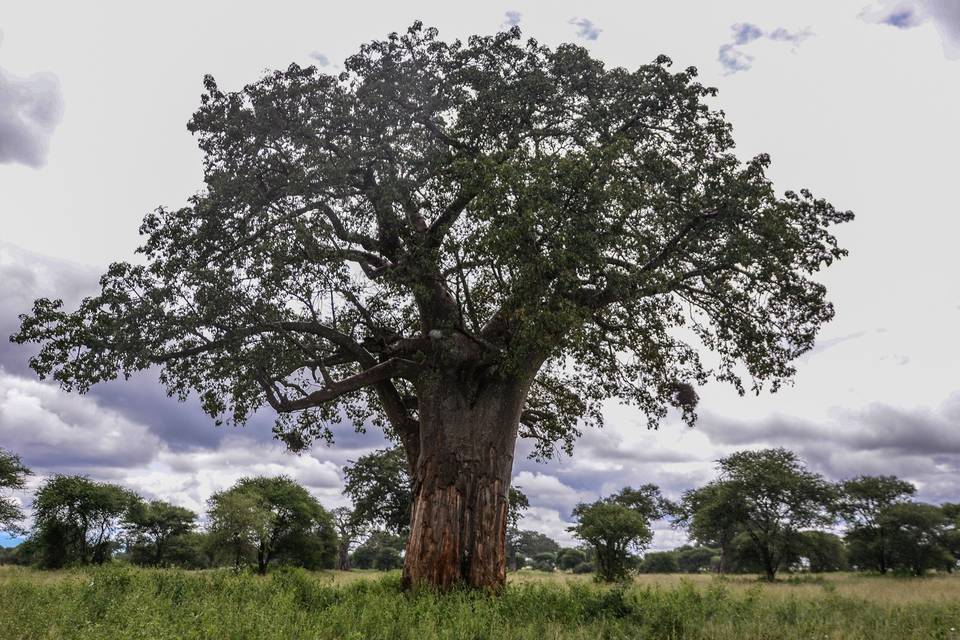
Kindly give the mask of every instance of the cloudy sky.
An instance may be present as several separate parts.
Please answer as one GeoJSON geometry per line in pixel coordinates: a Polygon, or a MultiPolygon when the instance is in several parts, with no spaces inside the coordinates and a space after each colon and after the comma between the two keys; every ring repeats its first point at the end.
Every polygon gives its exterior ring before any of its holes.
{"type": "MultiPolygon", "coordinates": [[[[825,275],[838,315],[799,364],[795,385],[774,395],[742,398],[715,383],[701,390],[700,423],[692,431],[673,418],[658,431],[646,431],[643,416],[612,401],[607,408],[607,429],[585,433],[573,456],[541,465],[519,457],[514,476],[533,504],[523,524],[569,543],[565,528],[573,505],[630,484],[657,482],[670,497],[712,478],[715,459],[735,450],[775,445],[795,449],[816,470],[836,479],[862,473],[895,473],[916,483],[924,501],[960,500],[960,286],[956,258],[960,216],[956,187],[960,173],[960,0],[785,2],[765,0],[640,2],[596,1],[587,3],[309,2],[239,3],[235,2],[97,3],[12,3],[0,16],[0,350],[0,447],[18,452],[37,473],[33,486],[51,472],[83,473],[202,511],[207,495],[244,475],[288,473],[305,483],[328,508],[341,505],[341,466],[384,442],[374,434],[339,433],[335,446],[292,457],[272,440],[267,416],[240,430],[214,427],[194,403],[167,399],[152,373],[98,387],[86,396],[69,395],[36,380],[25,365],[29,352],[5,341],[34,297],[62,296],[69,304],[94,291],[98,275],[109,261],[132,259],[140,218],[158,205],[180,205],[201,187],[201,156],[184,125],[199,102],[202,74],[212,73],[223,88],[236,88],[292,61],[334,69],[362,43],[421,19],[451,39],[519,24],[524,32],[547,44],[575,41],[612,66],[636,67],[665,52],[680,68],[696,65],[732,122],[742,158],[768,151],[774,160],[770,174],[780,190],[807,186],[858,217],[838,233],[852,255],[825,275]]],[[[659,522],[654,547],[666,549],[682,541],[682,535],[659,522]]]]}

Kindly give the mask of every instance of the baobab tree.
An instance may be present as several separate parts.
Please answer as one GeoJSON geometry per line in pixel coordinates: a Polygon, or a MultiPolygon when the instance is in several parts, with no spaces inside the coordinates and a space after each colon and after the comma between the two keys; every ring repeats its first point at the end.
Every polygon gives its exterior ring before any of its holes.
{"type": "Polygon", "coordinates": [[[179,398],[195,392],[214,419],[240,424],[263,406],[277,412],[276,434],[293,449],[303,449],[341,421],[380,426],[405,449],[415,495],[404,567],[404,584],[499,586],[504,583],[508,492],[517,436],[532,439],[536,457],[571,448],[581,429],[601,422],[601,402],[614,397],[637,405],[655,427],[674,406],[688,423],[695,421],[696,388],[714,377],[739,389],[778,388],[795,373],[790,361],[810,349],[820,326],[834,315],[816,272],[844,255],[829,227],[853,217],[805,190],[777,195],[765,174],[766,154],[742,163],[734,154],[731,127],[709,101],[716,91],[697,82],[694,67],[673,74],[666,56],[636,69],[608,68],[581,47],[567,44],[551,49],[512,31],[447,43],[418,22],[405,32],[363,45],[337,76],[294,65],[230,92],[207,76],[200,106],[188,125],[205,155],[205,188],[180,209],[160,209],[144,217],[139,263],[113,263],[102,278],[102,291],[68,312],[56,300],[38,299],[13,340],[41,344],[32,369],[82,393],[95,383],[157,365],[166,388],[179,398]]]}

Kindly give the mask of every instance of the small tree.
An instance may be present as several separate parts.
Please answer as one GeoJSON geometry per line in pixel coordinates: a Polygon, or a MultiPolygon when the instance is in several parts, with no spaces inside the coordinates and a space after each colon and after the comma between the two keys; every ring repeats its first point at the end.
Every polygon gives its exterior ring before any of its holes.
{"type": "Polygon", "coordinates": [[[576,566],[587,561],[587,557],[583,550],[575,548],[563,548],[557,553],[556,562],[558,568],[564,571],[570,571],[576,566]]]}
{"type": "Polygon", "coordinates": [[[806,191],[778,193],[768,178],[769,156],[738,160],[730,125],[711,103],[716,91],[699,83],[695,67],[673,73],[666,55],[632,70],[606,65],[580,46],[521,41],[520,29],[451,43],[417,22],[405,32],[363,45],[336,76],[294,64],[230,93],[207,76],[200,107],[189,124],[203,150],[205,188],[180,209],[160,209],[143,219],[141,261],[110,265],[99,292],[68,313],[59,301],[38,299],[13,340],[41,344],[30,366],[69,389],[86,390],[93,384],[157,365],[172,396],[195,391],[214,420],[242,423],[264,405],[277,411],[276,434],[294,449],[333,435],[329,425],[346,417],[361,426],[372,421],[402,442],[415,489],[403,584],[503,586],[508,491],[518,435],[533,440],[535,456],[571,449],[582,425],[600,423],[602,402],[614,396],[637,405],[655,427],[674,406],[693,424],[698,386],[713,378],[744,389],[777,388],[794,375],[792,361],[810,349],[821,326],[834,316],[818,272],[844,255],[830,228],[854,217],[806,191]],[[701,361],[705,349],[716,354],[714,368],[701,361]]]}
{"type": "Polygon", "coordinates": [[[0,532],[5,532],[11,534],[19,534],[25,531],[18,525],[24,516],[18,503],[12,498],[2,493],[8,490],[21,490],[25,487],[26,479],[32,473],[21,461],[18,455],[0,448],[0,532]]]}
{"type": "Polygon", "coordinates": [[[58,568],[71,564],[101,564],[111,559],[129,509],[140,498],[132,492],[114,484],[96,482],[82,476],[56,475],[49,479],[38,489],[33,503],[34,527],[31,536],[40,564],[47,568],[58,568]]]}
{"type": "Polygon", "coordinates": [[[394,568],[394,559],[400,559],[404,544],[402,537],[383,530],[378,530],[372,532],[364,542],[353,552],[351,560],[354,566],[360,569],[390,570],[394,568]]]}
{"type": "Polygon", "coordinates": [[[653,536],[649,520],[663,516],[667,505],[655,485],[649,484],[637,489],[627,487],[617,494],[590,504],[578,504],[572,515],[578,520],[576,525],[568,529],[594,548],[597,574],[600,580],[611,582],[627,578],[630,565],[631,552],[641,553],[652,540],[653,536]]]}
{"type": "Polygon", "coordinates": [[[740,510],[744,503],[736,497],[736,487],[729,483],[714,481],[700,488],[686,491],[675,511],[675,525],[684,527],[692,539],[702,545],[715,546],[719,549],[718,572],[725,573],[728,569],[728,565],[732,550],[732,544],[746,516],[740,510]]]}
{"type": "Polygon", "coordinates": [[[891,566],[891,541],[893,532],[884,526],[880,516],[883,511],[892,505],[906,502],[916,491],[915,486],[894,476],[859,476],[841,483],[837,511],[848,525],[846,537],[854,553],[854,562],[862,568],[871,568],[885,574],[891,566]]]}
{"type": "Polygon", "coordinates": [[[952,569],[956,564],[956,560],[950,552],[947,541],[949,521],[941,508],[930,504],[910,502],[902,502],[889,505],[883,509],[877,519],[879,525],[890,533],[890,559],[892,568],[913,573],[918,576],[925,574],[929,569],[952,569]]]}
{"type": "Polygon", "coordinates": [[[518,553],[518,549],[521,542],[521,532],[519,525],[522,515],[530,506],[528,498],[519,488],[511,486],[509,490],[509,496],[506,533],[505,537],[506,553],[508,569],[512,571],[518,570],[523,562],[518,553]]]}
{"type": "Polygon", "coordinates": [[[517,566],[524,566],[528,560],[532,560],[539,553],[557,553],[560,549],[560,545],[544,534],[533,530],[517,530],[511,536],[508,541],[511,546],[507,553],[512,557],[516,557],[517,566]]]}
{"type": "Polygon", "coordinates": [[[280,476],[271,478],[263,477],[243,478],[231,489],[214,494],[209,500],[211,529],[231,550],[238,568],[246,555],[252,552],[260,575],[265,574],[271,561],[279,558],[301,566],[332,564],[336,551],[336,536],[332,519],[319,503],[300,485],[288,477],[280,476]]]}
{"type": "Polygon", "coordinates": [[[197,515],[185,507],[176,506],[164,501],[136,501],[130,507],[124,525],[129,537],[129,542],[134,558],[145,564],[164,567],[174,559],[172,552],[185,535],[193,531],[197,515]]]}
{"type": "MultiPolygon", "coordinates": [[[[720,479],[712,489],[697,497],[695,504],[708,515],[700,519],[708,525],[717,525],[715,531],[726,531],[726,525],[733,523],[745,537],[762,566],[767,579],[773,581],[778,570],[797,548],[800,530],[831,523],[836,496],[836,489],[817,474],[807,471],[794,453],[782,448],[738,452],[719,460],[720,479]]],[[[695,511],[691,522],[699,522],[695,511]]]]}
{"type": "Polygon", "coordinates": [[[953,555],[957,562],[960,562],[960,503],[943,503],[941,508],[948,523],[948,529],[944,537],[944,543],[953,555]]]}
{"type": "Polygon", "coordinates": [[[260,539],[268,537],[274,516],[264,498],[252,492],[239,491],[232,489],[215,493],[208,499],[209,531],[217,546],[228,553],[236,570],[254,556],[260,539]]]}
{"type": "Polygon", "coordinates": [[[848,555],[842,539],[834,533],[820,531],[801,531],[797,553],[800,557],[806,559],[809,571],[816,573],[844,571],[848,569],[848,555]]]}
{"type": "Polygon", "coordinates": [[[676,551],[664,551],[662,552],[650,552],[646,553],[637,568],[638,572],[643,573],[659,573],[663,574],[672,573],[677,573],[679,570],[678,557],[676,551]]]}
{"type": "Polygon", "coordinates": [[[702,546],[693,546],[685,545],[674,550],[676,554],[679,571],[685,573],[701,573],[707,571],[719,571],[720,558],[721,554],[719,549],[702,546]]]}
{"type": "Polygon", "coordinates": [[[530,564],[531,568],[539,571],[552,572],[556,569],[556,552],[542,552],[534,555],[530,564]]]}
{"type": "Polygon", "coordinates": [[[352,518],[354,525],[369,528],[381,528],[405,537],[409,530],[413,495],[407,458],[400,446],[375,451],[360,457],[354,462],[344,468],[344,492],[353,503],[352,518]]]}
{"type": "Polygon", "coordinates": [[[338,507],[331,512],[338,539],[338,548],[337,569],[341,571],[347,571],[351,570],[350,553],[351,546],[366,533],[366,525],[359,521],[354,510],[347,507],[338,507]]]}

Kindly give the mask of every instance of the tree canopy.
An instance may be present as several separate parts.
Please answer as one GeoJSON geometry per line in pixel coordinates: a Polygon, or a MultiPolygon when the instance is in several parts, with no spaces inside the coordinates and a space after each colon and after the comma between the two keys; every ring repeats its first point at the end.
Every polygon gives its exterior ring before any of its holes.
{"type": "Polygon", "coordinates": [[[402,447],[394,447],[375,451],[360,457],[344,468],[344,492],[354,505],[351,515],[354,524],[369,528],[382,527],[396,535],[405,535],[409,528],[412,502],[413,498],[408,464],[402,447]]]}
{"type": "Polygon", "coordinates": [[[271,562],[279,558],[291,563],[309,567],[333,566],[337,551],[334,524],[330,514],[300,485],[286,476],[241,478],[231,489],[216,493],[209,500],[210,531],[230,545],[237,567],[249,557],[254,559],[259,573],[264,574],[271,562]]]}
{"type": "Polygon", "coordinates": [[[741,543],[749,545],[768,580],[773,580],[779,568],[795,556],[802,545],[801,530],[832,523],[837,495],[836,488],[819,475],[807,470],[796,454],[783,448],[752,451],[739,451],[718,461],[719,478],[702,489],[687,493],[684,500],[687,511],[685,521],[693,536],[705,543],[732,544],[731,533],[740,537],[741,543]]]}
{"type": "Polygon", "coordinates": [[[616,494],[589,504],[583,503],[577,505],[572,514],[578,522],[569,529],[579,538],[593,547],[595,552],[597,577],[605,581],[615,581],[625,579],[629,572],[631,554],[642,552],[652,540],[653,532],[650,526],[650,520],[664,515],[664,501],[655,485],[647,484],[638,489],[627,487],[616,494]]]}
{"type": "Polygon", "coordinates": [[[125,527],[129,537],[128,544],[142,563],[163,566],[169,564],[173,558],[171,552],[174,545],[183,540],[186,535],[194,530],[197,516],[192,510],[162,501],[148,501],[136,500],[131,505],[126,517],[125,527]]]}
{"type": "Polygon", "coordinates": [[[66,388],[84,390],[94,383],[155,365],[173,394],[199,393],[209,414],[242,423],[262,404],[279,411],[277,433],[296,449],[315,437],[330,437],[329,422],[388,418],[392,431],[408,441],[417,429],[416,379],[439,360],[468,358],[488,370],[507,371],[539,364],[527,401],[522,435],[534,438],[541,456],[572,443],[580,416],[598,422],[600,400],[613,396],[637,403],[655,425],[673,403],[692,421],[695,395],[686,385],[715,377],[743,388],[740,363],[754,389],[779,386],[794,373],[789,361],[811,348],[819,326],[834,315],[815,273],[846,253],[827,229],[853,217],[804,191],[778,196],[764,174],[770,159],[762,154],[744,164],[734,155],[731,127],[707,101],[716,91],[697,82],[695,68],[672,73],[666,56],[632,71],[607,67],[579,46],[521,42],[519,30],[449,43],[418,23],[406,32],[364,45],[337,76],[293,65],[230,93],[207,76],[201,106],[188,125],[205,155],[205,189],[181,209],[160,208],[143,219],[142,263],[114,263],[102,279],[102,292],[67,313],[59,301],[40,299],[14,339],[43,345],[30,364],[42,376],[51,375],[66,388]],[[712,370],[701,363],[699,343],[719,355],[712,370]],[[698,342],[681,341],[678,326],[687,327],[698,342]]]}
{"type": "MultiPolygon", "coordinates": [[[[27,476],[31,475],[31,471],[24,465],[16,454],[0,448],[0,492],[10,490],[22,490],[25,486],[27,476]]],[[[13,499],[0,493],[0,531],[15,534],[23,531],[19,524],[23,517],[22,509],[13,499]]]]}
{"type": "Polygon", "coordinates": [[[81,476],[54,475],[37,490],[33,505],[34,525],[31,536],[31,542],[39,556],[39,563],[46,568],[58,568],[73,564],[101,564],[111,559],[114,547],[118,545],[124,519],[132,506],[138,499],[134,493],[115,484],[97,482],[81,476]]]}
{"type": "Polygon", "coordinates": [[[849,525],[847,536],[854,553],[854,560],[860,565],[873,568],[881,573],[886,573],[892,562],[893,532],[888,530],[885,524],[889,521],[880,517],[888,507],[905,502],[916,492],[915,485],[892,476],[861,476],[841,482],[837,512],[849,525]]]}

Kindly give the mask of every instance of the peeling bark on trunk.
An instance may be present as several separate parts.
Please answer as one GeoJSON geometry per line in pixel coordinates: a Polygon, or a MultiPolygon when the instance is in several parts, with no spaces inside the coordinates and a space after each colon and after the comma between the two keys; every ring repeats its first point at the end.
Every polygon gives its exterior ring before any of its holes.
{"type": "Polygon", "coordinates": [[[412,466],[414,499],[410,535],[405,556],[403,583],[406,588],[422,586],[445,589],[460,585],[498,589],[506,583],[506,536],[508,497],[519,420],[528,385],[518,381],[472,384],[459,380],[432,380],[422,383],[420,414],[420,437],[419,458],[412,466]]]}

